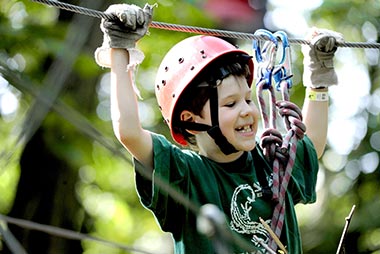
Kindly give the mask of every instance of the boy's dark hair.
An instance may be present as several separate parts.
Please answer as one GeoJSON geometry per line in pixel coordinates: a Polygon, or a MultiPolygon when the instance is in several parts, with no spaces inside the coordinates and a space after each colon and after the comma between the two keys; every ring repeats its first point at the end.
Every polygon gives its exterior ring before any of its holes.
{"type": "Polygon", "coordinates": [[[248,80],[251,75],[248,64],[248,60],[252,57],[244,54],[228,54],[217,59],[201,71],[186,88],[179,98],[173,114],[173,130],[178,133],[182,134],[193,149],[195,149],[197,144],[194,135],[190,134],[182,124],[179,124],[181,120],[180,115],[183,110],[187,110],[202,117],[202,110],[205,104],[210,98],[211,92],[211,88],[219,84],[225,78],[230,75],[243,76],[248,80]],[[228,71],[228,76],[222,76],[221,69],[228,71]]]}

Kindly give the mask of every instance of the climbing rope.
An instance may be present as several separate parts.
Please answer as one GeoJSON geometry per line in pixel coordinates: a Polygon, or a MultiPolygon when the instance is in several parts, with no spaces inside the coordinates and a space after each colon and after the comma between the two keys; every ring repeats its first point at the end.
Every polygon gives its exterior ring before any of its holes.
{"type": "MultiPolygon", "coordinates": [[[[231,38],[249,40],[267,40],[268,38],[264,36],[256,35],[249,33],[240,32],[206,28],[191,26],[172,24],[163,22],[151,21],[150,27],[159,29],[191,33],[207,35],[226,37],[231,38]]],[[[70,4],[53,0],[32,0],[32,1],[41,3],[61,9],[72,12],[98,18],[108,19],[112,19],[113,16],[104,12],[70,4]]],[[[380,49],[380,43],[358,42],[337,42],[337,47],[360,48],[375,48],[380,49]]],[[[307,45],[310,43],[306,40],[300,39],[288,39],[289,43],[294,44],[303,44],[307,45]]]]}
{"type": "MultiPolygon", "coordinates": [[[[279,239],[280,238],[285,216],[285,198],[286,192],[294,164],[298,140],[302,139],[306,130],[305,126],[302,122],[302,117],[300,109],[294,104],[289,101],[289,90],[292,86],[292,81],[290,45],[286,33],[279,31],[273,34],[267,30],[259,29],[254,33],[267,38],[265,43],[254,40],[253,45],[256,65],[257,67],[256,92],[263,121],[264,132],[261,137],[260,144],[268,161],[272,163],[273,172],[272,199],[277,202],[273,214],[271,222],[271,229],[279,239]],[[276,127],[276,116],[277,111],[282,116],[287,132],[284,138],[276,127]],[[266,102],[263,95],[264,90],[268,90],[270,106],[270,116],[268,118],[266,102]],[[281,91],[282,101],[276,101],[275,90],[272,84],[273,79],[275,82],[277,91],[281,91]],[[276,66],[276,54],[280,47],[282,50],[282,58],[276,66]]],[[[269,245],[272,249],[276,249],[277,244],[273,238],[269,245]]]]}

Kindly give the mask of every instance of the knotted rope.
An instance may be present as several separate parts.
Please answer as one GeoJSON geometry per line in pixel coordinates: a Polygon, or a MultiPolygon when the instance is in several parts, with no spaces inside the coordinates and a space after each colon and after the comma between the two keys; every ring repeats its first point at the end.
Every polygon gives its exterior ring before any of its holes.
{"type": "MultiPolygon", "coordinates": [[[[292,85],[291,78],[292,77],[290,63],[290,49],[287,38],[285,33],[280,31],[273,34],[265,30],[259,30],[255,33],[265,37],[269,40],[260,48],[259,42],[254,41],[255,57],[258,70],[257,87],[256,93],[258,100],[263,122],[264,131],[261,137],[260,144],[268,161],[272,163],[273,172],[272,199],[277,202],[273,214],[271,222],[271,228],[278,238],[280,238],[284,222],[286,205],[285,204],[286,191],[290,180],[295,160],[298,140],[302,139],[306,130],[305,126],[302,122],[302,117],[301,110],[294,104],[289,101],[289,94],[288,92],[292,85]],[[287,132],[284,139],[276,127],[276,118],[277,110],[283,119],[287,132]],[[283,50],[281,63],[275,66],[276,55],[278,48],[278,43],[277,39],[281,39],[283,50]],[[266,102],[263,95],[263,90],[268,90],[270,107],[270,116],[268,118],[266,102]],[[275,90],[272,85],[272,78],[276,83],[276,89],[281,91],[282,101],[276,101],[275,90]]],[[[276,242],[272,239],[269,247],[276,249],[276,242]]]]}
{"type": "MultiPolygon", "coordinates": [[[[150,27],[159,29],[191,33],[207,35],[226,37],[231,38],[249,40],[266,40],[267,38],[249,33],[230,31],[215,29],[211,29],[199,27],[173,24],[163,22],[151,21],[150,27]]],[[[32,1],[41,3],[61,9],[72,12],[98,18],[111,19],[112,15],[96,10],[91,9],[57,1],[55,0],[32,0],[32,1]]],[[[336,43],[338,47],[358,48],[375,48],[380,49],[380,43],[358,42],[344,42],[340,43],[336,43]]],[[[309,44],[308,40],[298,39],[289,39],[289,43],[294,44],[309,44]]]]}

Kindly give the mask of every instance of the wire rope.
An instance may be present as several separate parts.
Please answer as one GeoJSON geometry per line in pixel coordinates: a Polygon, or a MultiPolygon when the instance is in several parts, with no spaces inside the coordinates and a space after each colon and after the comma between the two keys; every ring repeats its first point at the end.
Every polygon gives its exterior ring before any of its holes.
{"type": "MultiPolygon", "coordinates": [[[[267,38],[262,36],[255,35],[251,33],[238,32],[234,31],[223,30],[206,28],[200,27],[183,25],[167,23],[164,22],[152,21],[150,27],[159,29],[182,32],[216,36],[226,37],[238,39],[251,40],[267,40],[267,38]]],[[[41,3],[61,9],[68,11],[77,13],[98,18],[109,19],[113,17],[112,15],[104,12],[70,4],[53,0],[32,0],[32,1],[41,3]]],[[[360,48],[373,48],[380,49],[380,43],[362,42],[337,42],[337,47],[360,48]]],[[[298,39],[293,39],[289,38],[289,43],[294,44],[309,44],[308,40],[298,39]]]]}
{"type": "Polygon", "coordinates": [[[27,220],[14,218],[0,214],[0,221],[4,221],[8,223],[16,225],[25,229],[35,230],[46,233],[48,234],[73,240],[86,240],[93,241],[117,248],[127,251],[131,251],[146,254],[153,254],[150,252],[132,247],[122,244],[111,241],[106,240],[101,238],[88,235],[83,233],[77,232],[70,230],[48,225],[38,223],[27,220]]]}

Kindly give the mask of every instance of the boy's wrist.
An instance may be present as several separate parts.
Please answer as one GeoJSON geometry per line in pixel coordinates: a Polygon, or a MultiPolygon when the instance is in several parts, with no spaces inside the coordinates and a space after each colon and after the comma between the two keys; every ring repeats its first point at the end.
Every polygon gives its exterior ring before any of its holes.
{"type": "Polygon", "coordinates": [[[328,86],[322,86],[318,87],[309,87],[305,89],[308,90],[319,92],[328,92],[328,86]]]}

